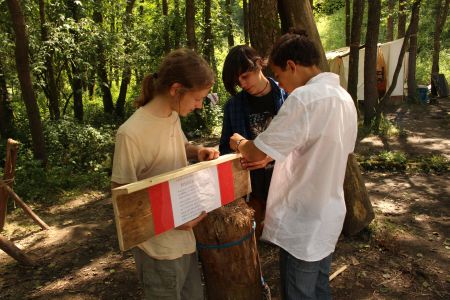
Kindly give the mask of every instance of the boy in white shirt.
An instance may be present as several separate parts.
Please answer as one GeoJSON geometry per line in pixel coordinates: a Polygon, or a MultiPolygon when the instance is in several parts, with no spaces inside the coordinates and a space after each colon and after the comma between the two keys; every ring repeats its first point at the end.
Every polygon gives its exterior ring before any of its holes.
{"type": "Polygon", "coordinates": [[[272,242],[280,247],[280,266],[281,288],[283,299],[331,299],[328,277],[331,264],[331,257],[343,226],[346,211],[344,199],[343,184],[348,154],[353,152],[357,134],[357,113],[351,97],[339,84],[339,77],[332,73],[321,72],[318,66],[320,58],[318,50],[303,32],[284,34],[275,44],[270,56],[270,65],[281,87],[290,94],[268,128],[253,141],[247,140],[235,133],[230,139],[230,148],[241,153],[247,161],[258,161],[267,155],[276,160],[275,167],[270,187],[262,239],[272,242]]]}

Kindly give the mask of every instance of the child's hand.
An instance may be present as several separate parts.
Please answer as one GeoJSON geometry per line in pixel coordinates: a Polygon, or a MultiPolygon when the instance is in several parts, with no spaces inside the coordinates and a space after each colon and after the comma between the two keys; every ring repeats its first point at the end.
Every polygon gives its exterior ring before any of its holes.
{"type": "Polygon", "coordinates": [[[220,152],[214,148],[210,147],[203,147],[198,150],[198,161],[203,161],[212,160],[218,158],[220,154],[220,152]]]}
{"type": "Polygon", "coordinates": [[[250,162],[243,158],[241,160],[241,165],[243,169],[252,170],[263,168],[269,163],[273,161],[273,160],[271,157],[267,156],[262,160],[253,162],[250,162]]]}
{"type": "Polygon", "coordinates": [[[196,226],[196,225],[204,219],[207,215],[207,214],[204,210],[200,215],[200,216],[184,224],[177,227],[176,228],[176,229],[181,230],[189,230],[196,226]]]}

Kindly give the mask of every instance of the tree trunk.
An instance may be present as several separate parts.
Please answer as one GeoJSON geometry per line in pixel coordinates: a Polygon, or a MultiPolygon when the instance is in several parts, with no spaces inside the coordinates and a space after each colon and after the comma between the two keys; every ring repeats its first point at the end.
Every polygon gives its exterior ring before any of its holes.
{"type": "Polygon", "coordinates": [[[176,49],[180,48],[180,39],[182,35],[182,25],[181,21],[182,21],[180,13],[179,0],[174,0],[174,17],[173,22],[174,42],[174,48],[176,49]]]}
{"type": "Polygon", "coordinates": [[[169,53],[171,48],[170,45],[170,34],[168,10],[168,0],[162,0],[162,12],[164,21],[163,24],[163,33],[164,47],[164,51],[167,55],[169,53]]]}
{"type": "Polygon", "coordinates": [[[358,108],[357,98],[358,78],[359,54],[359,50],[361,34],[361,27],[363,18],[364,8],[364,0],[353,0],[353,9],[352,18],[351,37],[350,50],[349,61],[348,82],[348,86],[347,90],[352,97],[354,101],[356,107],[358,108]]]}
{"type": "Polygon", "coordinates": [[[350,46],[351,38],[351,4],[350,0],[345,0],[345,36],[346,46],[350,46]]]}
{"type": "MultiPolygon", "coordinates": [[[[102,91],[103,109],[105,113],[113,113],[114,107],[108,79],[105,53],[103,42],[99,37],[96,42],[97,46],[97,67],[96,65],[97,74],[101,91],[102,91]]],[[[101,29],[103,22],[103,14],[102,16],[103,7],[102,0],[96,0],[93,16],[93,20],[101,29]]]]}
{"type": "Polygon", "coordinates": [[[399,39],[405,36],[406,18],[406,12],[405,8],[406,4],[405,1],[407,0],[398,0],[398,11],[399,9],[398,16],[398,22],[397,39],[399,39]]]}
{"type": "Polygon", "coordinates": [[[277,11],[277,0],[261,0],[259,1],[250,1],[248,9],[249,17],[249,34],[251,46],[256,49],[257,52],[264,57],[268,55],[272,46],[279,35],[280,31],[279,27],[277,11]]]}
{"type": "MultiPolygon", "coordinates": [[[[326,59],[325,52],[321,44],[319,35],[310,3],[310,1],[306,0],[296,1],[298,0],[278,0],[278,8],[280,12],[280,17],[282,25],[283,30],[286,30],[286,28],[294,27],[303,30],[305,30],[308,36],[314,43],[316,47],[319,51],[321,58],[319,68],[323,71],[329,71],[328,63],[326,59]]],[[[284,33],[287,31],[283,31],[284,33]]]]}
{"type": "MultiPolygon", "coordinates": [[[[78,121],[82,122],[84,117],[83,98],[83,82],[82,80],[83,76],[82,72],[78,66],[72,61],[71,62],[72,77],[71,84],[73,92],[73,106],[74,116],[78,121]]],[[[75,2],[75,0],[69,0],[68,5],[71,15],[76,23],[78,23],[81,17],[80,16],[79,6],[75,2]]],[[[78,32],[72,31],[74,38],[75,44],[79,43],[78,42],[78,32]]]]}
{"type": "Polygon", "coordinates": [[[20,4],[18,0],[7,0],[7,4],[11,15],[12,23],[15,34],[15,56],[18,75],[22,93],[22,97],[25,103],[31,133],[34,157],[46,164],[47,158],[40,114],[34,92],[30,73],[29,60],[28,56],[29,52],[28,47],[28,37],[26,31],[25,21],[20,4]]]}
{"type": "Polygon", "coordinates": [[[73,77],[72,75],[72,84],[71,82],[73,93],[73,106],[74,116],[78,121],[82,122],[84,117],[83,96],[83,90],[82,79],[80,78],[81,74],[80,70],[79,69],[76,65],[72,63],[71,65],[73,77]]]}
{"type": "Polygon", "coordinates": [[[132,16],[135,0],[127,0],[127,4],[124,18],[123,19],[123,31],[125,34],[124,49],[125,55],[125,59],[123,65],[123,69],[120,87],[120,90],[118,98],[116,102],[115,112],[119,117],[123,118],[125,113],[125,106],[127,90],[129,84],[131,79],[131,66],[126,60],[130,53],[130,39],[128,36],[128,32],[131,28],[132,24],[132,16]]]}
{"type": "Polygon", "coordinates": [[[233,26],[232,9],[232,0],[227,0],[225,1],[227,20],[227,36],[228,44],[229,48],[233,47],[234,45],[233,26]]]}
{"type": "Polygon", "coordinates": [[[211,20],[211,0],[205,0],[204,13],[204,27],[205,25],[203,40],[203,54],[205,59],[211,64],[213,61],[214,51],[213,36],[211,20]]]}
{"type": "MultiPolygon", "coordinates": [[[[396,86],[401,67],[402,67],[403,61],[407,46],[410,35],[412,22],[411,21],[405,33],[404,40],[401,47],[398,60],[389,89],[387,90],[385,94],[379,102],[377,108],[377,113],[376,128],[378,128],[381,117],[381,112],[385,102],[389,98],[393,91],[396,86]]],[[[415,7],[420,5],[420,0],[415,0],[412,6],[412,11],[418,8],[415,7]]]]}
{"type": "Polygon", "coordinates": [[[433,45],[432,64],[431,75],[439,73],[439,62],[440,44],[440,40],[443,28],[447,18],[449,7],[450,0],[446,0],[443,9],[442,6],[442,0],[438,0],[440,1],[436,1],[435,8],[435,27],[433,39],[433,45]]]}
{"type": "Polygon", "coordinates": [[[232,299],[237,300],[262,299],[263,293],[260,266],[254,231],[252,227],[253,219],[253,213],[242,198],[228,205],[211,212],[201,223],[194,228],[200,256],[205,277],[207,299],[224,300],[232,299]]]}
{"type": "Polygon", "coordinates": [[[0,138],[7,138],[13,135],[14,119],[13,112],[10,100],[3,68],[2,60],[0,57],[0,138]]]}
{"type": "Polygon", "coordinates": [[[185,15],[186,22],[186,26],[187,46],[188,48],[197,51],[197,44],[195,32],[195,15],[196,11],[195,4],[195,0],[186,0],[186,8],[185,6],[186,12],[185,10],[186,16],[185,15]]]}
{"type": "Polygon", "coordinates": [[[248,45],[250,44],[249,23],[250,23],[249,18],[249,13],[248,8],[249,10],[249,5],[247,0],[243,0],[243,14],[244,32],[244,36],[245,44],[248,45]]]}
{"type": "Polygon", "coordinates": [[[393,40],[394,22],[393,12],[394,13],[395,0],[388,0],[388,15],[386,29],[386,41],[388,42],[393,40]]]}
{"type": "MultiPolygon", "coordinates": [[[[59,93],[56,82],[55,77],[53,63],[53,49],[49,49],[51,50],[46,54],[45,59],[45,79],[46,85],[47,95],[49,102],[49,107],[50,115],[51,119],[56,120],[60,120],[59,99],[59,93]]],[[[41,32],[41,39],[44,44],[48,40],[48,36],[47,25],[45,19],[45,9],[44,0],[39,0],[39,9],[41,32]]]]}
{"type": "Polygon", "coordinates": [[[354,154],[350,154],[348,157],[347,166],[344,182],[344,192],[347,211],[343,227],[343,233],[348,236],[356,234],[366,227],[374,218],[374,213],[365,185],[364,180],[361,174],[356,158],[354,154]]]}
{"type": "MultiPolygon", "coordinates": [[[[19,144],[18,142],[12,139],[7,139],[5,162],[3,180],[8,186],[12,188],[14,181],[16,163],[19,144]]],[[[7,207],[8,200],[9,196],[9,192],[4,187],[0,186],[0,232],[2,231],[6,221],[7,207]]]]}
{"type": "Polygon", "coordinates": [[[17,261],[25,265],[34,265],[34,263],[24,252],[14,245],[14,243],[0,235],[0,249],[2,250],[17,261]]]}
{"type": "Polygon", "coordinates": [[[376,72],[377,60],[378,40],[380,23],[381,9],[381,0],[372,0],[368,2],[368,19],[366,37],[364,69],[364,124],[369,127],[376,114],[376,108],[378,101],[377,76],[376,72]]]}
{"type": "Polygon", "coordinates": [[[408,84],[408,102],[413,103],[417,102],[417,98],[416,95],[417,91],[416,74],[417,46],[417,39],[419,20],[419,15],[420,5],[414,7],[414,11],[412,9],[410,25],[411,27],[410,31],[409,44],[408,69],[407,86],[408,84]]]}

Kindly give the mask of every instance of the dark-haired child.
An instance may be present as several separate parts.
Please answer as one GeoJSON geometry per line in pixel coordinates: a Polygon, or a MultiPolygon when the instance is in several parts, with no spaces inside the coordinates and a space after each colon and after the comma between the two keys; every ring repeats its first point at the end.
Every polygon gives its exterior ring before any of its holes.
{"type": "MultiPolygon", "coordinates": [[[[233,152],[229,145],[229,140],[233,133],[238,133],[248,139],[254,139],[265,130],[282,105],[287,96],[284,90],[279,87],[277,82],[263,74],[263,69],[266,65],[265,60],[252,48],[246,45],[241,45],[231,48],[225,60],[222,75],[224,86],[232,96],[224,106],[224,116],[219,149],[222,154],[233,152]],[[242,90],[237,92],[235,86],[239,86],[242,90]]],[[[266,156],[261,160],[256,162],[241,161],[244,168],[250,169],[252,189],[249,204],[255,211],[256,231],[257,238],[261,235],[267,197],[274,164],[272,157],[266,156]]]]}

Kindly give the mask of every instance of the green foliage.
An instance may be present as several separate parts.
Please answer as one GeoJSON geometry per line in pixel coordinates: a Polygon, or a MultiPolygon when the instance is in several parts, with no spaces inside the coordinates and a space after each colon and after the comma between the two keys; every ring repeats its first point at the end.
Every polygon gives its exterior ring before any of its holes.
{"type": "Polygon", "coordinates": [[[421,172],[428,173],[446,173],[450,171],[450,161],[445,156],[439,155],[426,155],[415,157],[408,157],[404,152],[398,151],[383,151],[372,155],[365,156],[358,155],[358,161],[360,165],[364,170],[395,171],[421,172]]]}
{"type": "Polygon", "coordinates": [[[343,0],[325,1],[327,0],[315,0],[313,4],[313,9],[316,14],[325,15],[331,15],[344,8],[345,10],[345,1],[343,0]]]}
{"type": "Polygon", "coordinates": [[[64,119],[57,122],[47,122],[44,126],[44,133],[47,144],[47,148],[49,155],[49,160],[51,165],[60,166],[69,166],[76,171],[84,171],[91,172],[109,168],[110,164],[114,141],[113,131],[110,126],[105,126],[97,129],[89,125],[80,124],[68,119],[64,119]]]}
{"type": "Polygon", "coordinates": [[[362,168],[366,170],[381,170],[398,171],[402,171],[406,170],[407,164],[407,158],[405,153],[398,151],[382,151],[382,152],[372,155],[368,157],[358,157],[359,162],[362,168]]]}
{"type": "Polygon", "coordinates": [[[329,15],[325,15],[315,14],[317,27],[320,35],[322,44],[325,52],[345,47],[345,8],[340,8],[342,9],[337,10],[335,14],[329,15]],[[340,24],[337,27],[336,24],[340,24]]]}
{"type": "MultiPolygon", "coordinates": [[[[48,121],[44,123],[44,133],[49,158],[48,165],[44,168],[40,161],[34,160],[31,149],[30,141],[24,137],[28,136],[27,132],[23,132],[17,137],[22,143],[19,149],[14,188],[17,194],[25,200],[43,202],[43,201],[54,202],[65,191],[87,188],[106,189],[109,185],[109,178],[114,142],[114,126],[108,125],[99,128],[95,128],[89,125],[80,124],[68,118],[64,118],[59,122],[48,121]]],[[[0,155],[4,158],[4,146],[0,150],[0,155]]],[[[3,146],[5,141],[0,141],[3,146]]]]}
{"type": "Polygon", "coordinates": [[[441,155],[431,155],[433,156],[424,157],[420,160],[419,169],[423,171],[428,173],[429,172],[434,172],[438,173],[449,172],[450,170],[450,161],[445,157],[441,155]]]}
{"type": "Polygon", "coordinates": [[[380,120],[378,127],[378,128],[373,127],[377,134],[385,138],[394,137],[394,136],[405,135],[404,131],[395,124],[390,120],[388,119],[382,114],[380,120]]]}

